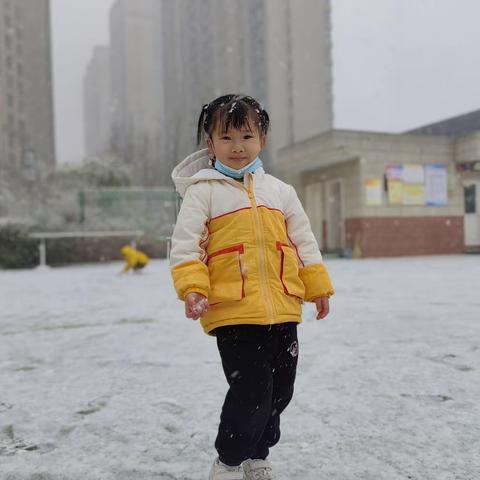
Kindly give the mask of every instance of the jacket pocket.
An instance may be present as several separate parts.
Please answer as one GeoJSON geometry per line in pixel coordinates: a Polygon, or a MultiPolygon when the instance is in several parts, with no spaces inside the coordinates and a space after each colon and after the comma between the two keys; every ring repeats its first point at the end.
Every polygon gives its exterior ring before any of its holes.
{"type": "Polygon", "coordinates": [[[297,297],[304,300],[305,292],[305,287],[299,276],[298,262],[295,254],[293,250],[290,246],[277,241],[276,246],[277,249],[280,253],[280,279],[284,289],[285,294],[297,297]]]}
{"type": "Polygon", "coordinates": [[[241,260],[241,256],[244,252],[244,248],[243,244],[238,244],[210,253],[208,257],[208,264],[210,279],[210,283],[209,304],[211,305],[222,302],[241,300],[245,296],[244,287],[244,278],[242,273],[241,260]]]}

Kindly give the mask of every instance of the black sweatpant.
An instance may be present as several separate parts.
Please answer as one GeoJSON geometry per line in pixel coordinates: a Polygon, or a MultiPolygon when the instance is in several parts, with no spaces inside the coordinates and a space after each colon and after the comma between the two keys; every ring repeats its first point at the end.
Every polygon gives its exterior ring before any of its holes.
{"type": "Polygon", "coordinates": [[[259,458],[264,459],[268,456],[269,448],[275,445],[280,437],[280,415],[289,403],[293,394],[298,354],[297,324],[293,322],[266,326],[258,325],[240,325],[220,327],[215,330],[219,350],[225,375],[230,387],[227,393],[221,414],[219,429],[215,444],[221,461],[229,465],[238,465],[247,458],[259,458]]]}

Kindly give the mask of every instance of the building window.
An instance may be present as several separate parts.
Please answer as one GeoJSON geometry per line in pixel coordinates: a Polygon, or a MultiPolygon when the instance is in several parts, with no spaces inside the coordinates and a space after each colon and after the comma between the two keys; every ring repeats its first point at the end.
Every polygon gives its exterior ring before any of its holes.
{"type": "Polygon", "coordinates": [[[465,186],[464,188],[464,192],[465,212],[466,214],[471,213],[476,213],[476,186],[474,183],[473,185],[465,186]]]}

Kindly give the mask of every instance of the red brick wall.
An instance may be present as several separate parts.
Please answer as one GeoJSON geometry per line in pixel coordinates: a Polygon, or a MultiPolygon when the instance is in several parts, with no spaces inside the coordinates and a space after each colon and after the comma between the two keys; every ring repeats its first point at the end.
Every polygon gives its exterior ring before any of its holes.
{"type": "Polygon", "coordinates": [[[464,233],[463,216],[438,216],[436,217],[378,217],[356,218],[347,219],[345,223],[346,233],[346,247],[358,251],[358,246],[361,257],[372,257],[441,254],[464,253],[464,233]]]}

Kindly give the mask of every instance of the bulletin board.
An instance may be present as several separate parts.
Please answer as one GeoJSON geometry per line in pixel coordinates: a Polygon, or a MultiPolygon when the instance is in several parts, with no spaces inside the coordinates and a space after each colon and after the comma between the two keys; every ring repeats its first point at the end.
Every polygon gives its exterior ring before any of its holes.
{"type": "Polygon", "coordinates": [[[415,164],[386,165],[384,176],[388,202],[391,205],[443,206],[448,204],[447,181],[447,164],[429,164],[425,165],[415,164]]]}

